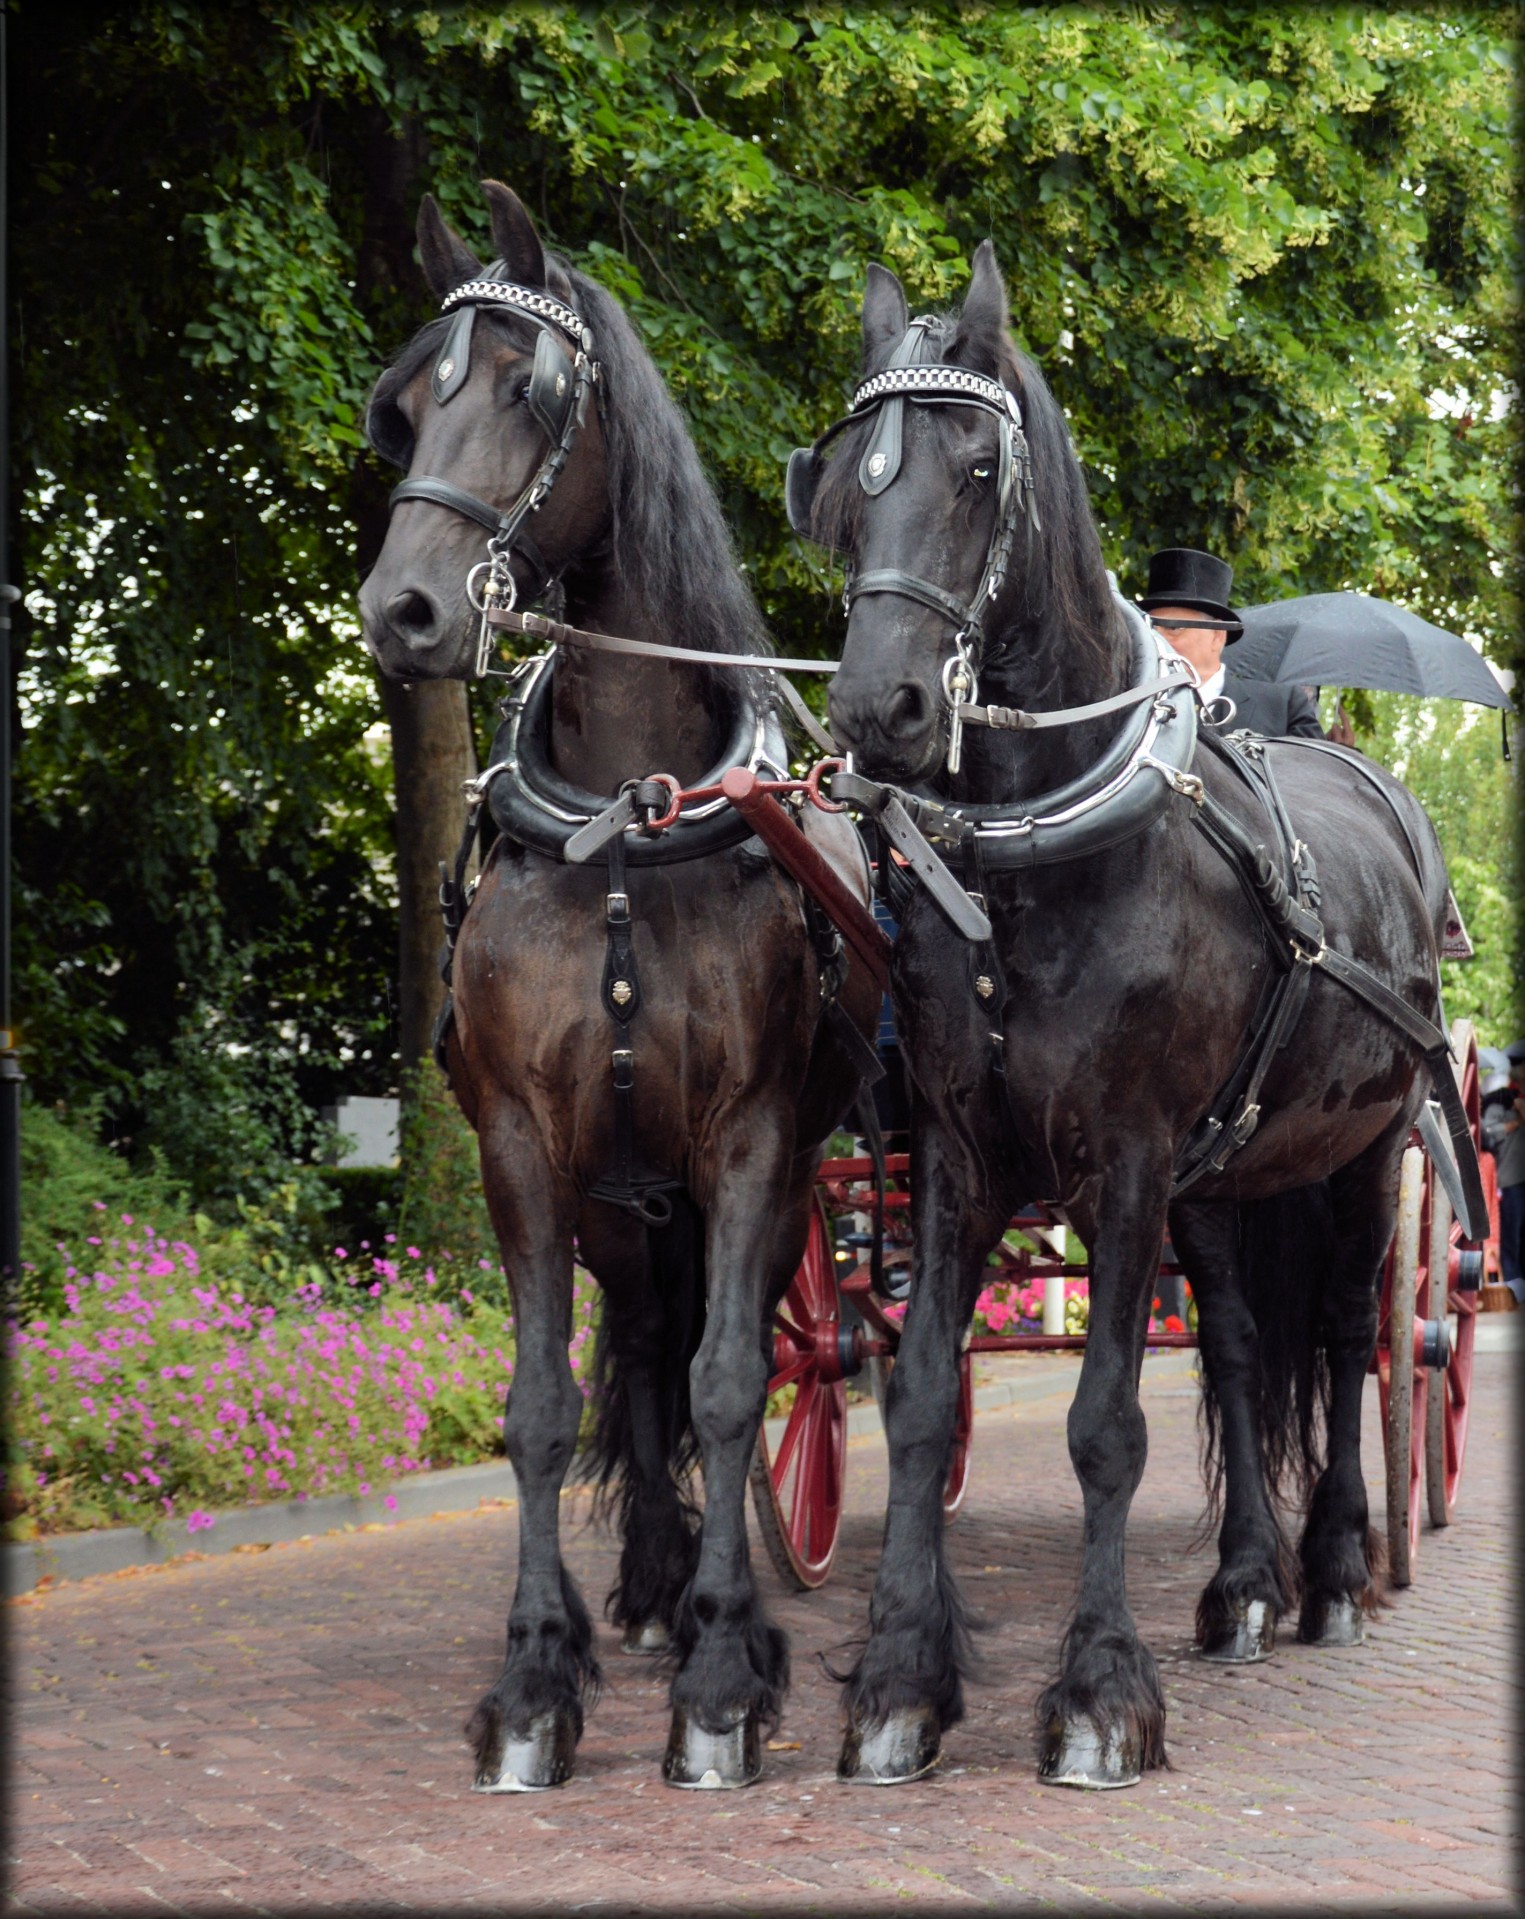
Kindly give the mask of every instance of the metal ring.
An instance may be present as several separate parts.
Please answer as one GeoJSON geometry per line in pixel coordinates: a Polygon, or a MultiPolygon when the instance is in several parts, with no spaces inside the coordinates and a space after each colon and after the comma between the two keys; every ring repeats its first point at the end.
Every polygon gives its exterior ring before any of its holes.
{"type": "Polygon", "coordinates": [[[826,771],[847,770],[846,761],[839,757],[829,757],[819,761],[810,770],[805,781],[805,790],[811,801],[818,809],[828,813],[840,813],[847,811],[847,804],[822,797],[820,790],[820,782],[826,771]]]}
{"type": "Polygon", "coordinates": [[[1208,724],[1218,726],[1227,726],[1237,714],[1237,705],[1232,699],[1224,694],[1219,694],[1209,701],[1203,703],[1203,717],[1208,724]],[[1221,708],[1225,709],[1221,719],[1214,717],[1215,709],[1221,708]]]}
{"type": "Polygon", "coordinates": [[[976,704],[978,689],[978,680],[969,657],[960,647],[943,664],[941,681],[943,694],[950,708],[955,707],[959,704],[976,704]],[[953,693],[951,682],[956,669],[960,670],[966,680],[967,692],[963,701],[958,700],[953,693]]]}
{"type": "Polygon", "coordinates": [[[474,584],[478,575],[486,570],[491,577],[493,595],[492,610],[514,611],[517,600],[517,583],[510,569],[505,569],[503,576],[507,583],[507,600],[504,604],[496,563],[490,560],[481,562],[472,568],[467,576],[466,591],[469,603],[476,612],[484,614],[490,609],[484,599],[478,597],[474,584]]]}
{"type": "Polygon", "coordinates": [[[643,828],[645,832],[654,834],[670,827],[678,821],[681,815],[684,794],[679,781],[675,776],[663,773],[647,775],[647,781],[665,786],[671,795],[669,806],[661,815],[646,822],[643,828]]]}

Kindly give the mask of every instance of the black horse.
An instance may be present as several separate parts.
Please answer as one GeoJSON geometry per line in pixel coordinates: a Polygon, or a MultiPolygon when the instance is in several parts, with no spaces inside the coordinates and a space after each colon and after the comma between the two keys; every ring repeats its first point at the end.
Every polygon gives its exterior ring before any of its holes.
{"type": "Polygon", "coordinates": [[[1035,366],[1010,343],[1003,284],[988,241],[977,252],[962,313],[911,322],[895,276],[871,267],[863,311],[864,381],[829,462],[820,445],[790,468],[791,518],[849,556],[850,623],[829,712],[859,774],[888,782],[985,903],[992,937],[971,946],[924,890],[904,900],[892,992],[913,1094],[915,1285],[889,1394],[890,1506],[867,1643],[847,1682],[843,1776],[890,1780],[925,1771],[960,1712],[968,1661],[965,1613],[944,1552],[941,1500],[957,1400],[959,1351],[987,1257],[1019,1200],[1055,1201],[1090,1250],[1090,1333],[1067,1431],[1085,1508],[1083,1572],[1057,1675],[1038,1701],[1041,1778],[1085,1787],[1128,1784],[1165,1761],[1163,1695],[1124,1595],[1124,1528],[1147,1450],[1137,1382],[1166,1223],[1200,1305],[1202,1356],[1215,1393],[1227,1493],[1219,1565],[1198,1608],[1203,1649],[1252,1656],[1300,1590],[1300,1638],[1350,1643],[1381,1589],[1381,1537],[1370,1533],[1359,1451],[1361,1389],[1377,1331],[1379,1269],[1394,1226],[1400,1156],[1424,1096],[1417,1051],[1393,1020],[1434,1041],[1445,867],[1427,816],[1399,783],[1324,744],[1194,745],[1196,697],[1166,649],[1113,591],[1064,419],[1035,366]],[[1280,1464],[1301,1462],[1317,1478],[1296,1558],[1286,1548],[1272,1483],[1280,1464]],[[1397,997],[1382,1020],[1360,1001],[1354,955],[1397,997]],[[1285,876],[1271,871],[1279,797],[1294,824],[1285,876]]]}
{"type": "MultiPolygon", "coordinates": [[[[504,1668],[468,1726],[480,1788],[501,1791],[556,1784],[566,1777],[598,1669],[588,1613],[560,1558],[559,1499],[584,1408],[568,1362],[574,1245],[603,1288],[597,1447],[605,1488],[624,1525],[619,1576],[608,1604],[631,1652],[671,1647],[673,1728],[663,1772],[674,1785],[738,1785],[757,1776],[761,1731],[775,1720],[787,1678],[786,1638],[766,1617],[750,1565],[742,1502],[769,1379],[771,1315],[804,1249],[814,1171],[825,1139],[854,1096],[859,1074],[828,1003],[834,987],[859,1029],[872,1030],[877,996],[865,977],[841,973],[797,893],[725,804],[700,806],[654,839],[651,793],[589,867],[567,843],[623,786],[661,771],[690,787],[735,763],[778,767],[782,750],[762,673],[575,649],[530,663],[515,676],[481,791],[501,827],[456,940],[446,1060],[456,1095],[479,1135],[485,1193],[513,1290],[518,1362],[504,1429],[521,1496],[520,1562],[504,1668]],[[706,1490],[701,1528],[687,1483],[697,1440],[706,1490]]],[[[653,365],[608,292],[545,250],[521,203],[505,186],[486,183],[497,260],[485,269],[425,199],[419,219],[420,258],[446,313],[423,329],[376,385],[367,419],[373,443],[407,469],[383,550],[361,593],[366,640],[386,672],[403,677],[468,677],[483,666],[477,604],[562,590],[567,617],[585,630],[733,656],[765,652],[768,642],[688,434],[653,365]]],[[[863,898],[865,861],[848,822],[807,807],[801,825],[863,898]]]]}

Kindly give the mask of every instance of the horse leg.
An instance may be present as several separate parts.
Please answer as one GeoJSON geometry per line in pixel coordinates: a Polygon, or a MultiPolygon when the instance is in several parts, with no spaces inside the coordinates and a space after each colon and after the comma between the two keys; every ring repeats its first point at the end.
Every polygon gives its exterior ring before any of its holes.
{"type": "Polygon", "coordinates": [[[1196,1639],[1204,1658],[1224,1663],[1253,1663],[1272,1655],[1278,1618],[1296,1598],[1295,1562],[1270,1494],[1263,1450],[1259,1339],[1241,1281],[1237,1210],[1232,1202],[1182,1201],[1170,1209],[1170,1236],[1199,1305],[1199,1350],[1216,1416],[1221,1479],[1215,1479],[1211,1497],[1223,1496],[1218,1568],[1201,1595],[1196,1611],[1196,1639]]]}
{"type": "Polygon", "coordinates": [[[965,1159],[931,1123],[917,1126],[915,1146],[915,1279],[884,1407],[890,1473],[884,1544],[871,1602],[869,1637],[844,1686],[846,1730],[837,1772],[845,1780],[886,1786],[923,1776],[938,1761],[943,1732],[963,1718],[963,1683],[970,1665],[966,1608],[945,1555],[943,1493],[949,1471],[958,1403],[960,1351],[990,1252],[1010,1215],[974,1194],[965,1159]]]}
{"type": "Polygon", "coordinates": [[[1326,1466],[1315,1484],[1300,1548],[1304,1596],[1297,1629],[1300,1642],[1333,1645],[1358,1645],[1364,1637],[1363,1616],[1379,1607],[1386,1576],[1386,1542],[1370,1528],[1360,1449],[1362,1392],[1377,1337],[1381,1269],[1397,1218],[1398,1169],[1412,1121],[1406,1109],[1377,1141],[1330,1179],[1334,1224],[1333,1261],[1324,1292],[1321,1333],[1328,1374],[1326,1466]]]}
{"type": "Polygon", "coordinates": [[[1148,1437],[1137,1388],[1163,1232],[1168,1163],[1142,1163],[1119,1148],[1101,1187],[1091,1244],[1090,1314],[1081,1374],[1068,1417],[1069,1453],[1084,1495],[1084,1551],[1079,1596],[1062,1648],[1060,1673],[1037,1700],[1040,1781],[1086,1788],[1110,1788],[1137,1784],[1144,1770],[1165,1764],[1164,1705],[1155,1659],[1140,1639],[1125,1596],[1124,1552],[1127,1515],[1145,1464],[1148,1437]]]}
{"type": "Polygon", "coordinates": [[[477,1706],[465,1730],[476,1757],[476,1789],[491,1793],[556,1787],[568,1778],[583,1724],[583,1698],[596,1694],[600,1678],[587,1608],[562,1562],[559,1541],[560,1493],[576,1444],[584,1404],[569,1363],[572,1293],[571,1208],[530,1129],[502,1105],[481,1115],[484,1187],[512,1286],[516,1333],[516,1367],[505,1410],[504,1437],[517,1482],[520,1506],[519,1576],[509,1618],[505,1667],[496,1683],[477,1706]]]}
{"type": "Polygon", "coordinates": [[[594,1370],[597,1423],[592,1453],[601,1514],[615,1514],[622,1542],[619,1573],[606,1601],[606,1614],[623,1629],[622,1652],[637,1655],[660,1654],[668,1649],[678,1602],[697,1564],[698,1532],[688,1481],[693,1458],[688,1372],[703,1324],[702,1220],[687,1195],[675,1195],[670,1225],[649,1229],[603,1206],[588,1207],[578,1229],[581,1253],[604,1290],[604,1305],[594,1370]]]}
{"type": "Polygon", "coordinates": [[[803,1247],[809,1197],[809,1178],[789,1180],[792,1126],[750,1108],[747,1137],[718,1141],[714,1160],[726,1171],[707,1209],[706,1260],[708,1299],[705,1332],[690,1371],[691,1417],[702,1453],[705,1499],[698,1565],[677,1609],[672,1642],[678,1661],[671,1688],[672,1722],[662,1775],[674,1787],[728,1788],[749,1785],[760,1776],[762,1735],[776,1725],[789,1673],[787,1636],[767,1617],[751,1566],[744,1507],[748,1470],[765,1408],[771,1340],[767,1309],[784,1288],[803,1247]],[[780,1234],[779,1195],[787,1191],[789,1231],[780,1234]],[[781,1265],[783,1239],[788,1239],[788,1267],[781,1265]]]}

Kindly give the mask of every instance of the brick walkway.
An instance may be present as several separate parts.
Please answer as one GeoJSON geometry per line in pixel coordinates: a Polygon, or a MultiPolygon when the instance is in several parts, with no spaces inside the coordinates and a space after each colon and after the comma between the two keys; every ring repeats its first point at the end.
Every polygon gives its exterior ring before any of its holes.
{"type": "MultiPolygon", "coordinates": [[[[600,1633],[611,1685],[590,1719],[575,1781],[557,1794],[508,1799],[471,1796],[461,1723],[497,1669],[516,1538],[511,1511],[451,1517],[83,1582],[12,1603],[11,1909],[140,1911],[557,1909],[859,1912],[912,1897],[962,1905],[1210,1909],[1515,1907],[1511,1728],[1517,1726],[1511,1403],[1518,1356],[1479,1356],[1467,1477],[1457,1526],[1422,1538],[1419,1576],[1352,1653],[1284,1646],[1269,1666],[1234,1673],[1199,1665],[1188,1650],[1192,1608],[1210,1560],[1190,1545],[1197,1512],[1192,1387],[1180,1377],[1145,1384],[1152,1456],[1132,1519],[1131,1603],[1163,1666],[1173,1769],[1130,1792],[1091,1796],[1038,1787],[1032,1770],[1029,1705],[1056,1647],[1077,1565],[1079,1499],[1063,1445],[1063,1396],[980,1416],[971,1498],[952,1535],[954,1560],[992,1626],[982,1642],[990,1673],[934,1782],[885,1792],[836,1785],[837,1699],[816,1658],[859,1630],[878,1542],[885,1459],[877,1436],[853,1444],[844,1547],[828,1589],[799,1598],[768,1589],[793,1642],[795,1685],[765,1782],[745,1794],[673,1794],[657,1775],[667,1722],[659,1677],[600,1633]]],[[[571,1545],[572,1567],[596,1601],[612,1575],[609,1545],[583,1530],[571,1545]]],[[[1372,1389],[1366,1455],[1376,1511],[1381,1460],[1372,1389]]]]}

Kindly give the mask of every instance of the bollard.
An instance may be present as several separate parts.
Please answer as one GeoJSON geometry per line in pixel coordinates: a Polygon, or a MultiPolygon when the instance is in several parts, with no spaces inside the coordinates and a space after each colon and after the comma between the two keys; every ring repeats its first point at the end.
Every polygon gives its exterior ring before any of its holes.
{"type": "Polygon", "coordinates": [[[1046,1277],[1044,1281],[1043,1316],[1042,1327],[1045,1335],[1065,1333],[1065,1278],[1061,1275],[1046,1277]]]}

